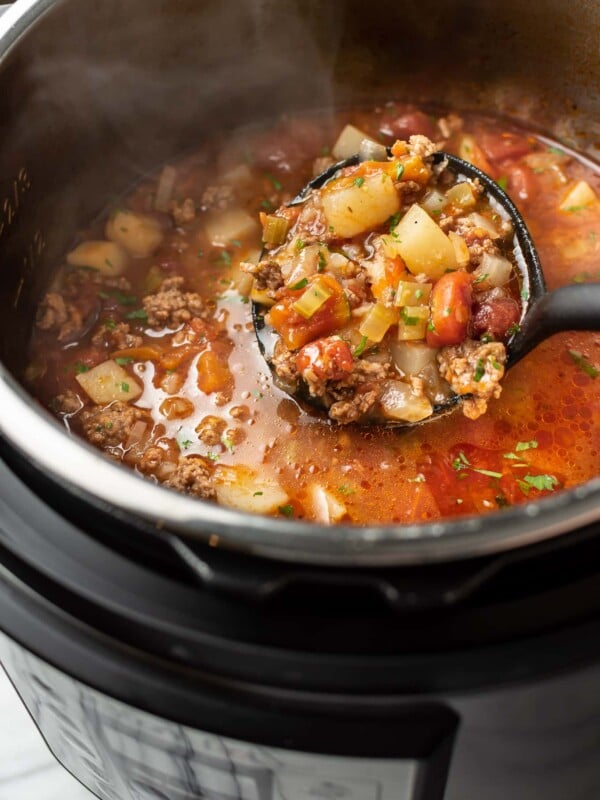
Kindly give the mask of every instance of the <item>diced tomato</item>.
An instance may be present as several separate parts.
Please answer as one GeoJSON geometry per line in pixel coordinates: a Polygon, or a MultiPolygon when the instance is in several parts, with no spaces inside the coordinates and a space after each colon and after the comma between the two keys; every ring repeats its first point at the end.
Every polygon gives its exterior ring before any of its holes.
{"type": "Polygon", "coordinates": [[[514,159],[519,158],[532,151],[528,138],[514,133],[506,132],[498,133],[484,132],[477,137],[477,142],[487,157],[494,162],[500,162],[507,159],[514,159]]]}
{"type": "Polygon", "coordinates": [[[349,345],[339,337],[329,337],[331,338],[320,339],[310,343],[301,348],[296,358],[297,370],[303,375],[308,368],[321,380],[340,380],[352,372],[354,361],[349,345]]]}
{"type": "Polygon", "coordinates": [[[525,165],[517,165],[508,168],[507,171],[508,182],[507,187],[509,193],[513,198],[525,201],[532,199],[539,192],[539,184],[538,179],[531,168],[525,165]]]}
{"type": "Polygon", "coordinates": [[[200,356],[197,363],[198,379],[198,386],[203,393],[208,394],[219,391],[224,391],[232,386],[232,376],[228,368],[224,355],[218,353],[213,350],[206,350],[200,356]]]}
{"type": "Polygon", "coordinates": [[[472,277],[468,273],[461,271],[444,274],[433,287],[431,298],[431,323],[428,327],[427,334],[427,344],[432,347],[438,347],[459,344],[466,338],[471,317],[472,293],[472,277]]]}
{"type": "Polygon", "coordinates": [[[384,113],[381,119],[379,129],[382,135],[402,139],[407,139],[411,136],[417,134],[422,134],[433,140],[439,137],[439,132],[436,122],[429,116],[421,111],[408,111],[398,114],[393,108],[389,108],[384,113]]]}
{"type": "Polygon", "coordinates": [[[311,285],[299,290],[287,290],[283,298],[271,308],[265,318],[268,323],[281,335],[287,348],[291,350],[296,350],[311,341],[327,335],[340,328],[350,318],[350,306],[346,295],[341,285],[331,275],[324,274],[313,277],[312,281],[318,280],[326,285],[332,293],[325,303],[307,320],[294,310],[293,305],[311,285]]]}
{"type": "Polygon", "coordinates": [[[474,306],[472,321],[473,336],[478,337],[485,333],[490,333],[496,341],[504,339],[510,327],[520,321],[520,306],[514,298],[507,296],[483,302],[474,306]]]}

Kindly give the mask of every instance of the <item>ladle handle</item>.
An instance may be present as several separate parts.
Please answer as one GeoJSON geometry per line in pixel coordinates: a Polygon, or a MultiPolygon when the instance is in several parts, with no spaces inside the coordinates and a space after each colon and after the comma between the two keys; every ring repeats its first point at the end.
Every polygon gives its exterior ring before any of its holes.
{"type": "Polygon", "coordinates": [[[543,295],[528,312],[520,330],[510,344],[508,366],[513,366],[541,342],[555,333],[575,330],[600,331],[600,284],[580,284],[563,287],[543,295]]]}

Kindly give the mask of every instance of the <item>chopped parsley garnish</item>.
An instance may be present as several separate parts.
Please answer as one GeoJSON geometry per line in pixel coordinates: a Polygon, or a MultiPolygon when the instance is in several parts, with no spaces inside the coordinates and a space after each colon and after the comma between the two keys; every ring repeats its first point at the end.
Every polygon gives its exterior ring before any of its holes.
{"type": "Polygon", "coordinates": [[[400,314],[403,321],[407,326],[416,326],[420,321],[419,317],[411,316],[407,313],[406,308],[402,308],[400,314]]]}
{"type": "Polygon", "coordinates": [[[422,289],[417,289],[415,292],[415,298],[418,300],[422,298],[424,293],[422,289]]]}
{"type": "Polygon", "coordinates": [[[197,254],[196,254],[198,258],[202,258],[204,255],[204,251],[201,247],[197,250],[197,254]]]}
{"type": "Polygon", "coordinates": [[[289,287],[290,290],[298,290],[303,288],[307,286],[309,280],[305,277],[300,280],[289,287]]]}
{"type": "Polygon", "coordinates": [[[580,204],[582,205],[574,205],[566,207],[564,210],[570,213],[574,213],[582,211],[587,209],[589,207],[586,205],[580,204]]]}
{"type": "Polygon", "coordinates": [[[224,435],[223,437],[222,435],[221,441],[223,445],[229,452],[234,453],[234,444],[232,440],[228,437],[224,435]]]}
{"type": "Polygon", "coordinates": [[[555,476],[547,474],[535,475],[531,475],[527,474],[523,479],[518,481],[519,486],[524,493],[528,494],[530,488],[534,488],[540,491],[553,491],[559,485],[559,481],[555,476]]]}
{"type": "Polygon", "coordinates": [[[210,450],[207,454],[207,458],[211,460],[211,461],[215,461],[219,460],[220,456],[216,453],[210,450]]]}
{"type": "Polygon", "coordinates": [[[126,382],[122,382],[120,385],[121,390],[126,393],[128,393],[130,390],[130,385],[126,382]]]}
{"type": "Polygon", "coordinates": [[[490,362],[492,365],[496,370],[502,370],[502,366],[493,356],[490,358],[490,362]]]}
{"type": "Polygon", "coordinates": [[[559,148],[555,146],[549,146],[547,149],[548,152],[556,155],[563,156],[565,155],[564,151],[559,148]]]}
{"type": "Polygon", "coordinates": [[[265,175],[272,184],[276,191],[280,192],[283,188],[282,184],[276,177],[269,173],[265,175]]]}
{"type": "Polygon", "coordinates": [[[404,165],[401,163],[397,163],[396,166],[396,175],[395,177],[398,182],[402,177],[405,170],[404,165]]]}
{"type": "Polygon", "coordinates": [[[472,471],[490,477],[500,479],[503,475],[502,473],[480,468],[471,467],[472,471]]]}
{"type": "Polygon", "coordinates": [[[483,274],[478,276],[473,282],[474,285],[481,283],[486,280],[489,276],[489,273],[485,273],[483,274]]]}
{"type": "Polygon", "coordinates": [[[127,319],[139,320],[143,320],[143,321],[147,320],[147,312],[142,308],[130,312],[126,315],[127,319]]]}
{"type": "Polygon", "coordinates": [[[485,333],[480,336],[480,341],[483,343],[488,343],[494,341],[494,338],[492,334],[488,332],[485,333]]]}
{"type": "Polygon", "coordinates": [[[114,359],[117,364],[121,366],[123,366],[134,362],[134,359],[131,357],[118,357],[114,359]]]}
{"type": "Polygon", "coordinates": [[[402,216],[401,212],[397,212],[397,213],[389,217],[387,223],[389,227],[390,233],[397,226],[402,216]]]}
{"type": "Polygon", "coordinates": [[[465,454],[461,451],[458,456],[458,457],[453,460],[452,465],[454,469],[458,471],[469,468],[471,465],[465,454]]]}
{"type": "Polygon", "coordinates": [[[340,494],[345,495],[347,496],[355,493],[355,491],[352,487],[347,484],[341,484],[337,489],[337,490],[340,494]]]}
{"type": "Polygon", "coordinates": [[[361,340],[355,349],[353,355],[358,358],[364,351],[368,341],[368,336],[362,336],[361,340]]]}
{"type": "Polygon", "coordinates": [[[590,377],[594,379],[597,378],[600,372],[581,352],[574,350],[566,350],[577,367],[590,377]]]}
{"type": "Polygon", "coordinates": [[[507,331],[508,335],[511,336],[516,335],[521,329],[519,324],[515,322],[510,325],[507,331]]]}
{"type": "Polygon", "coordinates": [[[436,330],[433,320],[428,321],[427,330],[431,332],[435,332],[436,330]]]}
{"type": "Polygon", "coordinates": [[[127,295],[119,291],[115,291],[113,294],[118,303],[126,306],[130,305],[134,305],[138,302],[138,298],[134,295],[127,295]]]}
{"type": "Polygon", "coordinates": [[[359,176],[354,179],[353,183],[358,187],[362,187],[365,182],[365,181],[364,177],[359,176]]]}
{"type": "Polygon", "coordinates": [[[520,441],[516,443],[515,450],[517,452],[519,452],[531,449],[537,449],[539,445],[538,440],[532,440],[528,441],[520,441]]]}
{"type": "Polygon", "coordinates": [[[187,450],[192,444],[192,440],[188,439],[185,440],[178,443],[181,449],[187,450]]]}
{"type": "Polygon", "coordinates": [[[520,293],[521,297],[524,301],[527,301],[529,298],[529,290],[525,288],[523,288],[520,293]]]}
{"type": "Polygon", "coordinates": [[[253,497],[262,496],[263,494],[263,492],[261,491],[257,491],[253,493],[253,497]]]}
{"type": "Polygon", "coordinates": [[[107,319],[104,323],[104,327],[108,330],[113,330],[115,329],[117,324],[115,320],[111,319],[107,319]]]}
{"type": "Polygon", "coordinates": [[[409,477],[408,482],[413,483],[422,483],[426,481],[425,477],[422,473],[418,473],[414,478],[410,478],[409,477]]]}
{"type": "Polygon", "coordinates": [[[221,251],[221,252],[215,260],[216,262],[220,261],[226,266],[230,266],[232,262],[232,255],[225,249],[221,251]]]}
{"type": "Polygon", "coordinates": [[[306,247],[306,243],[303,239],[299,238],[298,238],[295,243],[295,251],[300,252],[306,247]]]}
{"type": "Polygon", "coordinates": [[[326,269],[327,263],[325,256],[321,250],[319,250],[318,259],[318,265],[317,270],[318,272],[322,272],[326,269]]]}
{"type": "Polygon", "coordinates": [[[261,202],[260,206],[266,210],[267,211],[272,211],[274,208],[273,204],[267,199],[263,199],[261,202]]]}
{"type": "Polygon", "coordinates": [[[443,312],[443,315],[446,317],[450,316],[452,313],[452,307],[446,307],[443,312]]]}
{"type": "Polygon", "coordinates": [[[499,187],[504,191],[508,190],[507,189],[508,180],[507,176],[501,176],[496,182],[499,187]]]}
{"type": "Polygon", "coordinates": [[[111,261],[107,258],[105,258],[105,263],[109,268],[113,269],[114,267],[111,261]]]}
{"type": "Polygon", "coordinates": [[[239,248],[243,247],[242,246],[242,242],[238,239],[231,239],[229,243],[233,246],[239,248]]]}
{"type": "Polygon", "coordinates": [[[476,367],[473,378],[474,381],[477,382],[481,381],[485,373],[485,369],[483,359],[479,358],[477,362],[476,367]]]}
{"type": "Polygon", "coordinates": [[[91,368],[80,361],[76,361],[78,362],[75,362],[74,367],[75,374],[81,374],[90,370],[91,368]]]}
{"type": "Polygon", "coordinates": [[[287,517],[289,517],[293,516],[294,512],[293,506],[291,504],[287,504],[278,507],[278,511],[283,515],[287,517]]]}

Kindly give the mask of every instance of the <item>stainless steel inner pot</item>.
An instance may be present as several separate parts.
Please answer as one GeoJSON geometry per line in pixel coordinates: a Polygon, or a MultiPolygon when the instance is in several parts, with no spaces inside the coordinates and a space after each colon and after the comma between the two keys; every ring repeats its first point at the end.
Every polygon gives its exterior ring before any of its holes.
{"type": "Polygon", "coordinates": [[[116,519],[159,530],[171,531],[270,557],[344,565],[410,563],[447,560],[524,545],[596,523],[600,517],[600,479],[540,502],[484,517],[418,526],[324,527],[312,524],[251,516],[183,496],[155,486],[107,460],[87,444],[72,438],[19,386],[34,309],[49,276],[74,235],[112,199],[165,160],[200,143],[205,136],[287,111],[398,99],[487,110],[519,118],[592,155],[600,139],[600,49],[600,5],[590,0],[567,6],[560,0],[523,4],[518,0],[405,1],[359,0],[187,0],[18,0],[0,21],[0,265],[0,438],[6,451],[22,455],[32,467],[95,507],[112,513],[116,519]]]}

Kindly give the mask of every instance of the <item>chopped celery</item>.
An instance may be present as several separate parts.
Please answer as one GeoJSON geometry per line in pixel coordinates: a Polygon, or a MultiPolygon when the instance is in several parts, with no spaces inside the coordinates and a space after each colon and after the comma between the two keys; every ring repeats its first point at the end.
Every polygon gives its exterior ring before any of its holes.
{"type": "Polygon", "coordinates": [[[432,288],[432,284],[428,283],[411,282],[407,281],[400,281],[397,290],[394,302],[395,306],[424,306],[428,304],[432,288]]]}
{"type": "Polygon", "coordinates": [[[327,300],[331,297],[333,293],[321,278],[319,278],[311,284],[297,301],[293,305],[294,310],[306,319],[310,319],[327,300]]]}
{"type": "Polygon", "coordinates": [[[283,217],[275,215],[266,215],[263,224],[263,233],[262,238],[265,244],[275,245],[279,245],[284,242],[290,227],[290,221],[283,217]]]}
{"type": "Polygon", "coordinates": [[[402,309],[400,313],[400,319],[398,325],[398,339],[402,341],[411,341],[424,339],[426,334],[426,328],[429,317],[429,310],[428,306],[417,305],[419,306],[407,306],[402,309]]]}
{"type": "Polygon", "coordinates": [[[391,309],[377,302],[370,310],[358,329],[361,336],[366,336],[371,342],[380,342],[385,335],[388,329],[398,321],[398,313],[395,309],[391,309]]]}

